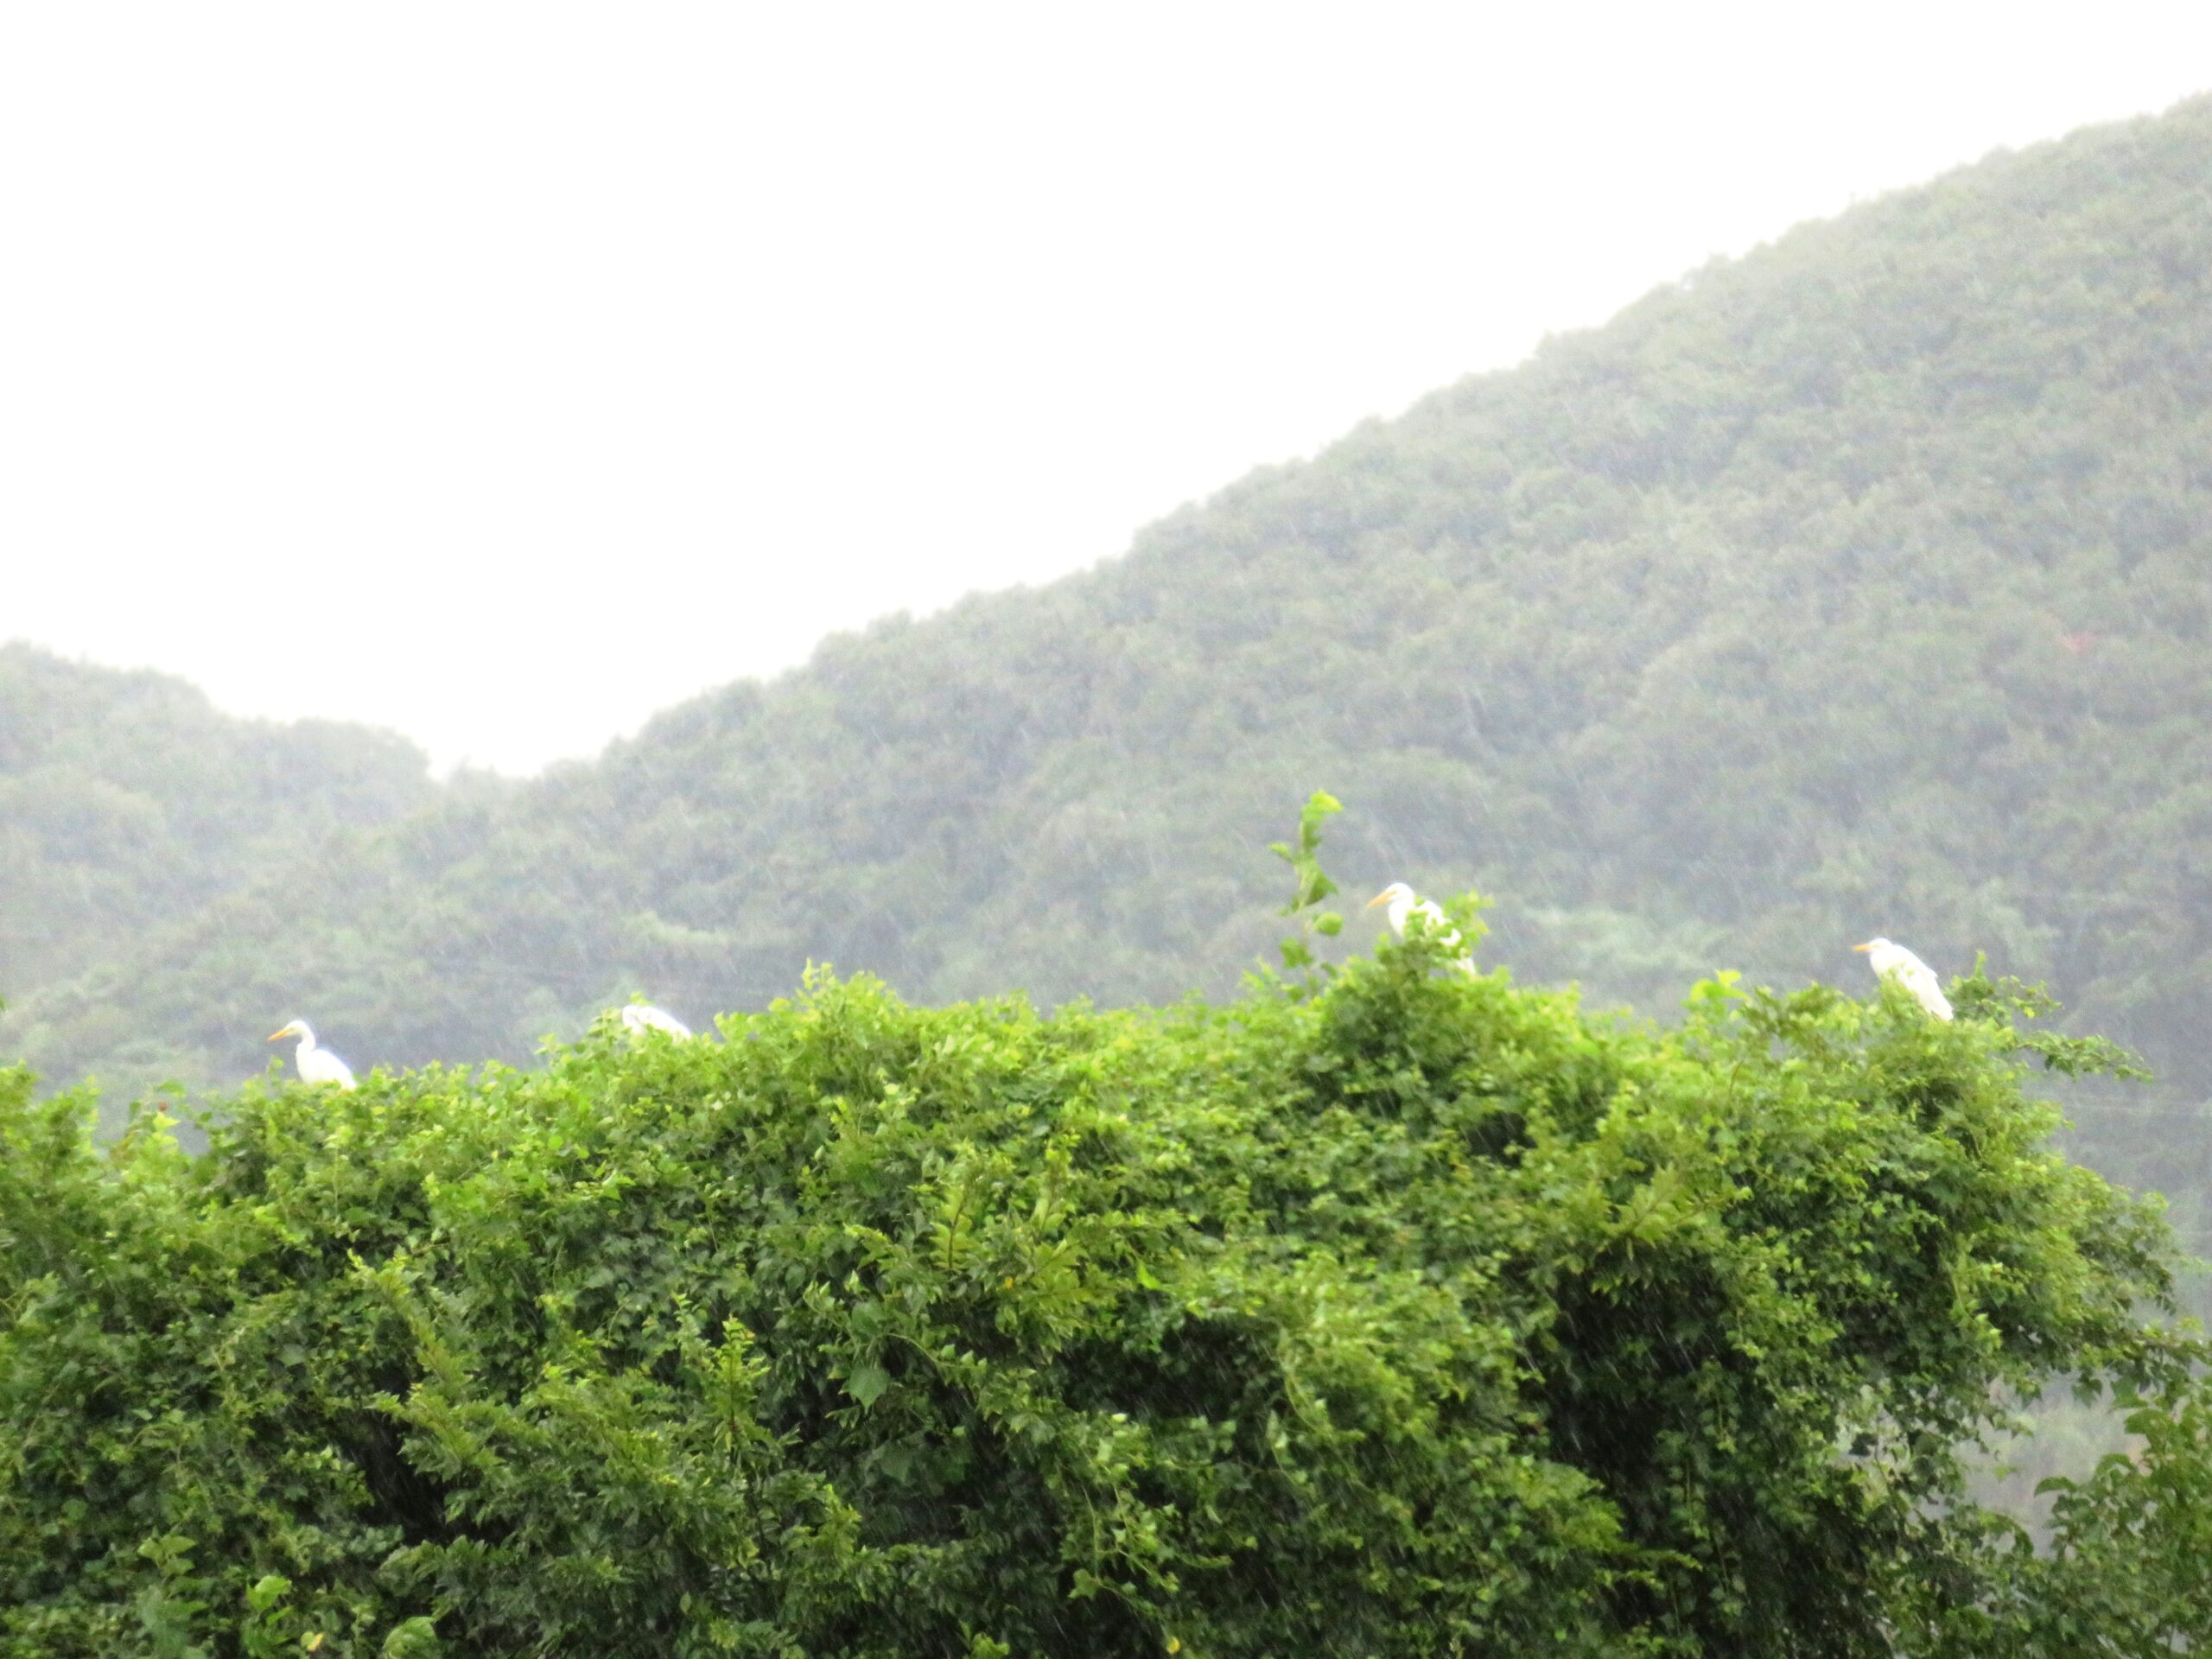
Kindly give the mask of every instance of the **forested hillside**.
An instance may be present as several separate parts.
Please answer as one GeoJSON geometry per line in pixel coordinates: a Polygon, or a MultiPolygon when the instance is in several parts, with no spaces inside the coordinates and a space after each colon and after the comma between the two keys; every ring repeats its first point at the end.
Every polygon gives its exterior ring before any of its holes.
{"type": "Polygon", "coordinates": [[[10,996],[141,948],[162,928],[260,871],[292,866],[340,829],[385,823],[426,806],[435,796],[421,752],[391,734],[322,721],[285,726],[225,717],[198,690],[168,676],[97,668],[14,644],[0,645],[0,996],[10,996]]]}
{"type": "MultiPolygon", "coordinates": [[[[2144,1047],[2177,1088],[2212,1084],[2201,1034],[2212,995],[2212,102],[2087,133],[1872,203],[1655,292],[1600,330],[1554,340],[1520,369],[1469,378],[1300,464],[1259,473],[1142,533],[1128,555],[1071,580],[831,640],[801,672],[725,689],[665,714],[636,740],[506,795],[476,792],[327,844],[120,943],[110,909],[83,977],[41,988],[7,1014],[0,1041],[48,1073],[233,1079],[259,1065],[273,1021],[303,1013],[359,1065],[528,1053],[634,988],[693,1018],[786,992],[810,959],[873,972],[928,1001],[1022,988],[1040,1002],[1173,999],[1264,944],[1277,884],[1260,847],[1317,785],[1347,801],[1335,863],[1346,879],[1494,895],[1487,959],[1663,1013],[1705,969],[1866,983],[1849,944],[1886,931],[1952,972],[1986,950],[1994,968],[2051,983],[2081,1020],[2144,1047]]],[[[243,793],[221,810],[241,826],[264,811],[243,793]]]]}

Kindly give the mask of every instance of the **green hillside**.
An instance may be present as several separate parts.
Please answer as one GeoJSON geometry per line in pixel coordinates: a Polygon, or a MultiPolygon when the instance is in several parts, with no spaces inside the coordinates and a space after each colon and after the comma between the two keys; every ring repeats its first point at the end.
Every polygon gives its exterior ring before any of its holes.
{"type": "Polygon", "coordinates": [[[421,753],[396,735],[314,721],[285,727],[221,715],[198,690],[171,677],[74,664],[21,644],[0,645],[0,996],[12,996],[141,949],[165,925],[188,916],[257,872],[308,859],[339,830],[388,823],[426,806],[436,795],[421,753]]]}
{"type": "Polygon", "coordinates": [[[346,836],[98,957],[86,976],[25,998],[0,1034],[48,1073],[232,1079],[259,1066],[272,1020],[302,1012],[359,1065],[491,1055],[516,1058],[634,988],[688,1016],[763,1005],[817,959],[933,1002],[1020,987],[1039,1000],[1157,1001],[1220,982],[1268,938],[1274,874],[1253,851],[1316,785],[1347,801],[1337,862],[1346,878],[1494,895],[1490,961],[1663,1011],[1697,973],[1732,966],[1757,982],[1865,981],[1850,943],[1889,932],[1951,972],[1986,950],[1994,968],[2050,982],[2082,1020],[2145,1048],[2179,1089],[2212,1088],[2201,1031],[2212,1004],[2212,101],[2082,134],[1875,202],[1656,291],[1600,330],[1554,340],[1520,369],[1469,378],[1300,464],[1259,473],[1142,533],[1128,556],[1070,580],[830,640],[803,671],[698,698],[592,763],[346,836]]]}

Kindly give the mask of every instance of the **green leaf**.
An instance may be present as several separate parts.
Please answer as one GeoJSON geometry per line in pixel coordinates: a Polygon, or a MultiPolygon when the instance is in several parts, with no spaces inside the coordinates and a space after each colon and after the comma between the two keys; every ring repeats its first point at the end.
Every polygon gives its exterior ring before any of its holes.
{"type": "Polygon", "coordinates": [[[434,1622],[429,1617],[417,1615],[404,1619],[388,1634],[381,1647],[382,1659],[436,1659],[442,1651],[442,1645],[435,1636],[434,1622]]]}
{"type": "Polygon", "coordinates": [[[288,1594],[291,1587],[291,1581],[282,1574],[270,1573],[261,1578],[247,1591],[246,1602],[249,1611],[256,1614],[265,1612],[288,1594]]]}

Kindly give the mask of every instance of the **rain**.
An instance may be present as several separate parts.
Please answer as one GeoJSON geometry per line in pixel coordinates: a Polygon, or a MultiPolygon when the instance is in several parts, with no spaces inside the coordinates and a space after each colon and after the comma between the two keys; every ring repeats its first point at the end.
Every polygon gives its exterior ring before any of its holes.
{"type": "Polygon", "coordinates": [[[483,1653],[2052,1652],[2069,1630],[2163,1652],[2205,1644],[2212,1309],[2212,823],[2203,343],[2212,288],[2212,20],[2131,4],[2061,32],[1998,8],[1518,18],[1420,5],[1372,13],[550,16],[505,6],[339,20],[243,5],[0,22],[2,183],[24,254],[3,273],[11,607],[0,657],[0,1652],[483,1653]]]}

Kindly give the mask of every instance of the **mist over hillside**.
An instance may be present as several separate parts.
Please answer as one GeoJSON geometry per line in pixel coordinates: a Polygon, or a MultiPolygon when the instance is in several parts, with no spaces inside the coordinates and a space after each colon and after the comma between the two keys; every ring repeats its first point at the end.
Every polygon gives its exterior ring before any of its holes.
{"type": "MultiPolygon", "coordinates": [[[[2212,102],[1966,168],[1660,289],[1601,329],[1554,340],[1521,369],[1466,379],[1299,464],[1258,473],[1141,533],[1128,556],[1066,581],[832,639],[795,674],[728,687],[664,714],[635,740],[521,787],[437,790],[370,739],[325,733],[323,760],[288,751],[251,782],[221,737],[168,824],[214,821],[205,877],[163,887],[138,867],[199,857],[190,835],[8,861],[43,931],[9,950],[0,1043],[54,1077],[232,1081],[261,1064],[263,1033],[298,1013],[361,1066],[530,1053],[635,988],[694,1019],[783,995],[810,960],[876,973],[925,1001],[1022,988],[1041,1003],[1171,1000],[1267,948],[1282,883],[1264,848],[1316,785],[1347,802],[1327,862],[1359,896],[1395,877],[1440,893],[1474,884],[1497,901],[1484,959],[1662,1014],[1704,972],[1866,985],[1852,943],[1885,931],[1951,973],[1986,950],[1994,969],[2050,982],[2084,1024],[2145,1048],[2177,1090],[2212,1088],[2201,1033],[2212,989],[2212,102]]],[[[7,786],[43,803],[80,785],[10,763],[7,786]]]]}
{"type": "Polygon", "coordinates": [[[262,870],[309,857],[326,838],[346,829],[387,823],[437,799],[423,753],[397,736],[338,722],[308,721],[283,726],[222,715],[199,690],[170,676],[99,668],[17,644],[0,644],[0,995],[54,981],[143,947],[150,935],[262,870]]]}

